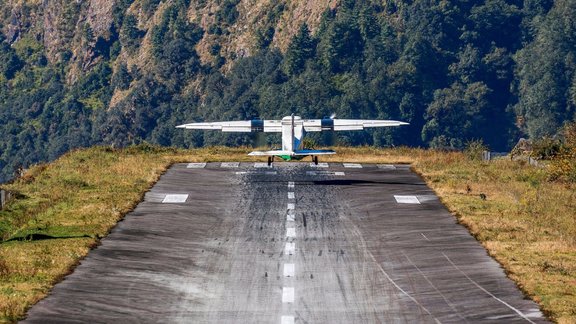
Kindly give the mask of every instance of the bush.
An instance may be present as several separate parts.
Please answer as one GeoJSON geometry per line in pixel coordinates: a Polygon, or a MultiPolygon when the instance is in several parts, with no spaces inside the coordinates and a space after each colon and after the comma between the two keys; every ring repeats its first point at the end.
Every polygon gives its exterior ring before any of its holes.
{"type": "Polygon", "coordinates": [[[468,158],[469,159],[473,161],[477,161],[482,160],[482,156],[484,151],[488,151],[490,149],[483,142],[480,138],[479,140],[472,140],[467,142],[465,148],[464,153],[468,158]]]}

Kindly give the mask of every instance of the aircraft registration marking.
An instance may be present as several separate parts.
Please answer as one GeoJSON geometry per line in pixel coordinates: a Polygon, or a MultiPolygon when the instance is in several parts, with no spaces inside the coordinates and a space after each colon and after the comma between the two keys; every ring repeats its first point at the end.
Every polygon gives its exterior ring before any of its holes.
{"type": "Polygon", "coordinates": [[[361,164],[353,163],[343,163],[343,166],[346,168],[362,168],[362,165],[361,164]]]}

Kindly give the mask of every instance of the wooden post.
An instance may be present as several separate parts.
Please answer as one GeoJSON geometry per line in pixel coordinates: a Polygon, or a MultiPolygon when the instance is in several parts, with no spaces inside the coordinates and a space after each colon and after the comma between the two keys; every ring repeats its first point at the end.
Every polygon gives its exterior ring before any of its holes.
{"type": "Polygon", "coordinates": [[[4,208],[6,201],[6,192],[4,190],[0,190],[0,210],[4,209],[4,208]]]}

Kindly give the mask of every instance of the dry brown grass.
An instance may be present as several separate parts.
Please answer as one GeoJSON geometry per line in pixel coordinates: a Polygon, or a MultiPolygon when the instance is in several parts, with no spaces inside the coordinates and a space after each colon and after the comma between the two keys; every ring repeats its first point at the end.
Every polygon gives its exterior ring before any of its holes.
{"type": "MultiPolygon", "coordinates": [[[[74,267],[118,221],[140,201],[143,195],[169,166],[176,162],[227,161],[255,161],[246,155],[248,148],[208,148],[188,151],[172,149],[164,149],[144,145],[123,150],[116,150],[100,147],[71,152],[53,163],[32,168],[24,177],[4,188],[20,193],[21,198],[11,203],[8,209],[0,213],[0,235],[5,239],[41,234],[50,239],[5,241],[0,246],[0,322],[12,322],[23,317],[27,308],[46,295],[50,288],[74,267]]],[[[329,162],[398,163],[411,163],[455,215],[504,267],[526,294],[541,304],[543,309],[552,319],[561,323],[576,323],[576,195],[573,186],[547,181],[548,175],[546,170],[531,167],[523,163],[504,160],[487,163],[468,160],[463,154],[404,148],[390,149],[362,148],[336,148],[339,154],[322,159],[329,162]],[[479,198],[484,193],[486,200],[479,198]]]]}

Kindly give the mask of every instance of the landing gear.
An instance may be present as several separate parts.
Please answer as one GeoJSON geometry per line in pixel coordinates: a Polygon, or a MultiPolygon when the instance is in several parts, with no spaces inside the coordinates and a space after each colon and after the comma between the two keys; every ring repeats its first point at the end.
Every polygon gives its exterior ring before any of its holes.
{"type": "Polygon", "coordinates": [[[312,156],[312,160],[316,166],[317,164],[318,166],[318,156],[312,156]]]}
{"type": "Polygon", "coordinates": [[[268,159],[268,163],[267,161],[268,166],[272,166],[271,165],[273,161],[274,156],[273,158],[273,156],[269,156],[268,159]]]}

